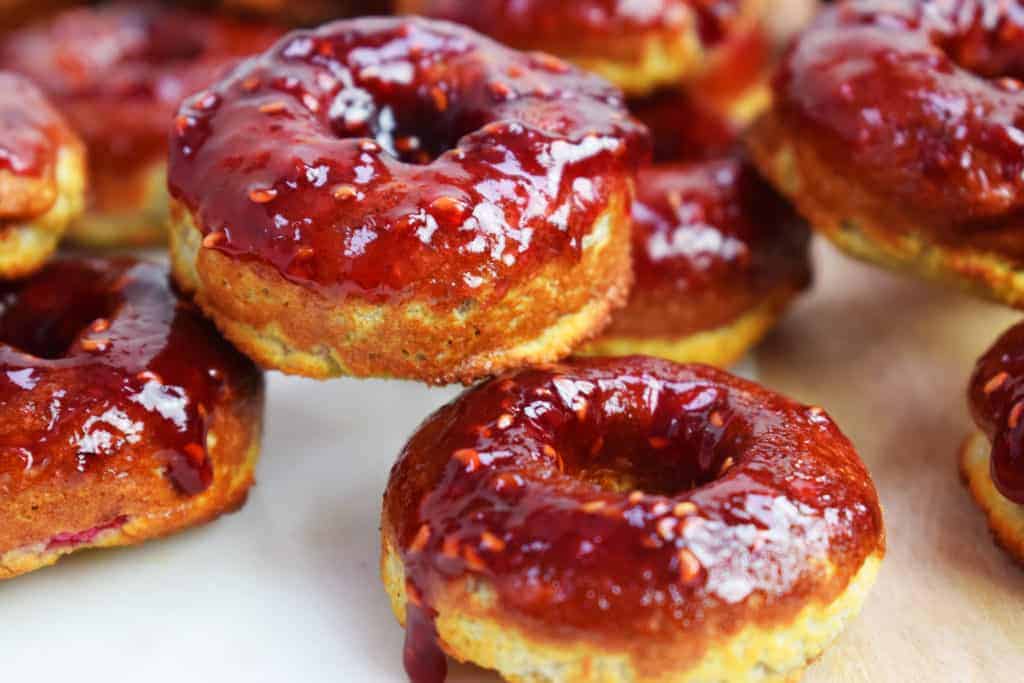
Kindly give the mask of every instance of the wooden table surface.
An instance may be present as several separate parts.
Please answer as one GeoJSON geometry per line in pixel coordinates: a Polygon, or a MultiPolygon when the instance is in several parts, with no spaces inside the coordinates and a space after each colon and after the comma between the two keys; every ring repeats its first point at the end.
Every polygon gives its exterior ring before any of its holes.
{"type": "Polygon", "coordinates": [[[850,437],[870,469],[883,501],[889,546],[887,559],[862,615],[806,675],[805,683],[916,681],[1024,681],[1024,571],[993,545],[983,518],[959,480],[955,454],[961,440],[971,427],[965,401],[966,381],[979,354],[1022,314],[953,291],[871,267],[841,256],[827,244],[816,244],[817,284],[756,353],[759,381],[803,401],[823,406],[850,437]]]}

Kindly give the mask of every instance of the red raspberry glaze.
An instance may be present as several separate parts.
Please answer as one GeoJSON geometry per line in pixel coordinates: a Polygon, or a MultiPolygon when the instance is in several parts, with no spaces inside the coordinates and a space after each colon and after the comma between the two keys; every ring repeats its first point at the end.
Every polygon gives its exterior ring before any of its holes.
{"type": "Polygon", "coordinates": [[[210,484],[212,472],[206,448],[209,409],[263,380],[253,364],[222,340],[210,323],[171,291],[165,267],[127,260],[54,261],[28,280],[0,284],[0,499],[11,497],[48,479],[73,483],[82,479],[129,476],[133,471],[161,467],[181,493],[198,494],[210,484]]]}
{"type": "MultiPolygon", "coordinates": [[[[789,51],[775,83],[777,107],[804,136],[812,137],[841,172],[902,206],[929,218],[922,226],[952,240],[967,234],[985,234],[991,219],[1002,218],[1019,227],[1019,212],[1024,206],[1024,94],[1016,77],[1024,75],[1024,5],[1018,0],[847,0],[825,10],[789,51]]],[[[1024,257],[1024,245],[1018,237],[1005,247],[1024,257]]]]}
{"type": "Polygon", "coordinates": [[[416,296],[429,301],[457,301],[486,283],[493,283],[495,293],[547,262],[579,259],[585,237],[614,194],[622,194],[635,168],[648,152],[646,130],[627,116],[618,92],[601,80],[545,55],[519,53],[455,25],[418,19],[377,18],[338,22],[314,30],[294,32],[265,54],[249,61],[205,93],[193,97],[181,107],[171,145],[170,184],[172,195],[192,211],[204,233],[220,233],[206,244],[231,256],[268,262],[290,280],[336,295],[354,294],[377,302],[416,296]]]}
{"type": "MultiPolygon", "coordinates": [[[[66,127],[59,115],[47,101],[38,88],[24,78],[8,72],[0,72],[0,170],[18,175],[40,177],[52,172],[57,160],[57,152],[66,136],[66,127]]],[[[4,200],[0,196],[0,205],[4,200]]]]}
{"type": "Polygon", "coordinates": [[[762,293],[780,282],[806,283],[810,278],[806,252],[810,232],[792,209],[741,157],[733,156],[703,162],[657,165],[643,169],[638,176],[638,197],[633,207],[634,227],[634,265],[637,289],[666,287],[691,293],[726,283],[743,286],[762,293]]]}
{"type": "Polygon", "coordinates": [[[730,633],[751,622],[763,625],[791,618],[812,595],[827,601],[843,589],[867,556],[885,546],[881,512],[871,479],[848,440],[822,410],[800,405],[747,381],[706,366],[684,366],[644,357],[576,360],[544,369],[525,369],[475,387],[431,416],[411,439],[393,469],[385,498],[385,525],[394,531],[407,572],[410,612],[406,659],[411,678],[418,683],[437,681],[438,652],[431,617],[434,597],[442,586],[467,576],[479,576],[494,589],[502,617],[539,636],[664,647],[666,634],[679,632],[675,644],[699,656],[710,634],[730,633]],[[821,571],[826,560],[835,568],[831,577],[821,571]]]}
{"type": "Polygon", "coordinates": [[[280,36],[280,29],[239,23],[181,9],[170,9],[154,3],[116,3],[98,8],[70,9],[47,21],[11,33],[0,41],[0,65],[33,78],[50,96],[87,143],[91,163],[109,173],[143,166],[165,157],[169,122],[180,100],[206,86],[242,57],[267,46],[280,36]]]}
{"type": "Polygon", "coordinates": [[[998,490],[1007,498],[1024,505],[1024,419],[1024,323],[1020,323],[1010,329],[979,359],[969,385],[969,400],[975,422],[986,433],[992,444],[991,471],[993,480],[998,490]]]}

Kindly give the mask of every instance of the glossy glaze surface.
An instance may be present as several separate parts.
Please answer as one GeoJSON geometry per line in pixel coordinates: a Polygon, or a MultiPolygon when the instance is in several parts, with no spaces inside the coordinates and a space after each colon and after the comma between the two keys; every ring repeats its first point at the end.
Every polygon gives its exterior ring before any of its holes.
{"type": "Polygon", "coordinates": [[[805,283],[810,279],[807,252],[809,231],[790,206],[741,157],[733,156],[699,163],[659,164],[643,169],[638,176],[638,196],[633,206],[634,263],[637,289],[669,289],[682,294],[725,284],[763,291],[782,281],[805,283]]]}
{"type": "Polygon", "coordinates": [[[996,487],[1005,497],[1017,503],[1024,504],[1024,426],[1021,419],[1024,414],[1024,322],[1010,329],[979,359],[969,386],[969,402],[976,423],[988,436],[992,445],[991,472],[996,487]]]}
{"type": "Polygon", "coordinates": [[[514,52],[463,28],[424,19],[355,19],[293,34],[182,107],[172,143],[170,177],[172,195],[190,209],[206,236],[205,245],[240,259],[255,259],[271,265],[291,280],[337,296],[355,295],[374,301],[418,299],[450,302],[501,290],[546,262],[579,259],[586,235],[614,195],[622,195],[637,164],[647,156],[647,131],[627,116],[618,91],[552,57],[514,52]]]}
{"type": "Polygon", "coordinates": [[[45,482],[62,481],[68,486],[92,478],[120,478],[159,467],[183,495],[198,494],[211,483],[212,471],[206,441],[210,412],[224,401],[244,399],[262,379],[254,365],[222,340],[211,324],[170,290],[166,267],[124,259],[115,261],[85,260],[56,261],[26,281],[0,284],[0,498],[14,495],[45,482]]]}
{"type": "MultiPolygon", "coordinates": [[[[433,661],[422,653],[431,636],[429,610],[443,586],[467,576],[479,576],[495,591],[502,622],[519,625],[541,639],[578,638],[636,648],[673,646],[698,654],[714,633],[730,633],[745,623],[768,623],[790,616],[808,595],[840,591],[867,555],[884,546],[881,515],[872,481],[848,440],[820,409],[799,405],[754,384],[706,366],[681,366],[647,357],[581,360],[502,376],[470,390],[429,418],[410,441],[392,472],[385,500],[385,527],[393,529],[405,563],[411,603],[416,609],[407,638],[412,661],[433,661]],[[832,563],[835,573],[826,575],[824,563],[832,563]]],[[[441,679],[414,669],[409,674],[418,683],[441,679]]]]}
{"type": "Polygon", "coordinates": [[[56,162],[57,150],[67,134],[65,124],[37,87],[24,78],[12,73],[0,71],[0,170],[17,175],[37,177],[44,177],[51,172],[56,162]]]}
{"type": "MultiPolygon", "coordinates": [[[[953,239],[965,233],[985,234],[1009,220],[1019,231],[1020,211],[1024,206],[1024,91],[1018,77],[1024,76],[1024,5],[1018,0],[994,3],[984,0],[846,0],[825,10],[789,51],[776,80],[777,109],[804,141],[812,141],[818,152],[845,173],[903,210],[922,214],[924,228],[953,239]]],[[[1006,237],[1008,248],[1024,255],[1021,239],[1006,237]]]]}
{"type": "Polygon", "coordinates": [[[46,91],[88,145],[92,165],[108,173],[144,166],[166,155],[167,133],[172,116],[181,99],[203,88],[246,55],[266,47],[280,36],[281,31],[266,26],[248,25],[180,9],[168,9],[156,3],[119,3],[97,8],[70,9],[46,21],[16,31],[0,40],[0,66],[28,75],[46,91]]]}
{"type": "Polygon", "coordinates": [[[639,31],[680,31],[695,26],[704,44],[712,44],[721,40],[742,9],[743,0],[527,0],[481,0],[473,3],[460,0],[404,0],[404,7],[416,13],[462,23],[512,45],[549,45],[546,49],[557,51],[557,45],[570,45],[574,41],[597,38],[626,39],[623,34],[639,31]]]}

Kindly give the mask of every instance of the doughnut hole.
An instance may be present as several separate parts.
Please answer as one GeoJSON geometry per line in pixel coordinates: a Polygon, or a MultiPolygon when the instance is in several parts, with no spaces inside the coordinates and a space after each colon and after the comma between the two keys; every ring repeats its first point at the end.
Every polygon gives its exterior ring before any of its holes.
{"type": "Polygon", "coordinates": [[[701,424],[701,417],[687,416],[685,422],[675,424],[679,432],[667,437],[668,430],[637,431],[620,424],[603,435],[587,439],[581,435],[568,438],[567,442],[577,446],[566,448],[562,457],[565,474],[600,489],[611,492],[626,492],[638,490],[653,495],[675,496],[714,481],[725,468],[729,457],[721,447],[722,429],[709,423],[701,424]]]}
{"type": "Polygon", "coordinates": [[[108,320],[115,311],[116,305],[110,292],[98,287],[93,273],[81,270],[67,272],[67,278],[57,286],[36,286],[16,289],[8,285],[0,286],[0,344],[6,344],[37,358],[52,360],[64,357],[75,342],[97,322],[108,320]]]}

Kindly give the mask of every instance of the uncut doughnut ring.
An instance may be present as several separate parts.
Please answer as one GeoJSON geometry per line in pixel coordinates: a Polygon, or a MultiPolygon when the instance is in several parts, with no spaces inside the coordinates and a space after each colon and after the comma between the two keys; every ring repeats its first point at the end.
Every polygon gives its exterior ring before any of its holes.
{"type": "Polygon", "coordinates": [[[789,50],[775,82],[775,107],[752,130],[749,143],[759,167],[817,229],[850,254],[880,264],[956,284],[1015,306],[1024,306],[1024,243],[1021,218],[1024,207],[1024,89],[1016,77],[1024,74],[1024,6],[1019,2],[892,0],[846,0],[825,9],[789,50]]]}
{"type": "Polygon", "coordinates": [[[883,522],[875,488],[850,442],[822,410],[801,405],[709,366],[686,366],[644,357],[574,360],[555,366],[522,370],[477,385],[427,419],[409,441],[392,471],[384,499],[382,575],[396,615],[406,628],[405,664],[414,683],[435,683],[444,679],[443,653],[493,669],[510,681],[661,683],[671,681],[794,680],[860,609],[884,554],[883,522]]]}
{"type": "Polygon", "coordinates": [[[0,278],[13,278],[27,275],[40,267],[55,249],[69,222],[83,211],[86,180],[85,149],[60,115],[33,84],[17,75],[0,71],[0,278]]]}
{"type": "Polygon", "coordinates": [[[349,375],[412,378],[430,382],[468,381],[524,362],[552,360],[604,327],[613,308],[622,304],[631,279],[629,237],[633,176],[649,147],[646,130],[628,116],[615,88],[550,56],[517,52],[453,24],[416,19],[381,18],[336,22],[312,31],[298,31],[182,106],[171,145],[172,257],[176,279],[237,346],[266,367],[314,377],[349,375]]]}
{"type": "Polygon", "coordinates": [[[85,142],[89,153],[90,192],[88,210],[70,226],[68,236],[78,243],[95,246],[140,245],[166,240],[167,213],[166,166],[168,127],[180,100],[204,87],[244,56],[264,48],[282,35],[279,29],[261,25],[251,25],[157,4],[120,2],[96,7],[73,8],[0,38],[0,66],[26,75],[39,84],[85,142]]]}
{"type": "Polygon", "coordinates": [[[203,523],[244,504],[259,446],[263,399],[262,376],[250,361],[230,347],[194,307],[171,292],[166,267],[126,260],[57,260],[27,280],[0,286],[0,580],[54,563],[63,555],[85,548],[134,544],[203,523]]]}

